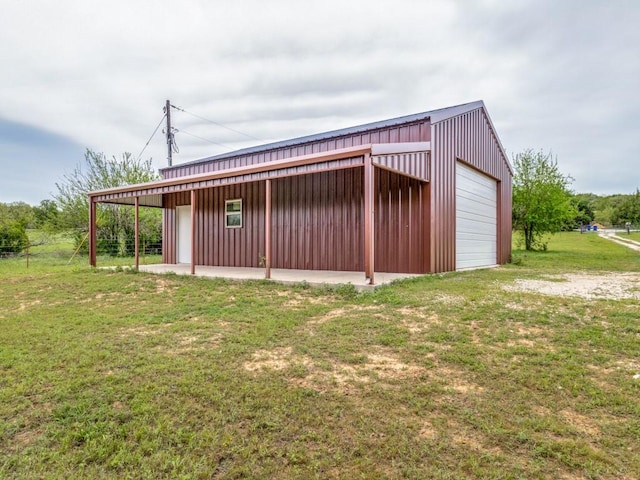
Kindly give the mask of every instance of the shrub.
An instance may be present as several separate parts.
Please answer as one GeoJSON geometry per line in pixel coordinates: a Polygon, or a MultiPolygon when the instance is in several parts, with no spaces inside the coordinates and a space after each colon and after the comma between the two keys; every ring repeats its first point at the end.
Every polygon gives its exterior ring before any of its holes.
{"type": "Polygon", "coordinates": [[[19,223],[15,222],[10,223],[0,224],[0,257],[3,257],[16,255],[23,251],[28,246],[28,238],[25,227],[19,223]]]}

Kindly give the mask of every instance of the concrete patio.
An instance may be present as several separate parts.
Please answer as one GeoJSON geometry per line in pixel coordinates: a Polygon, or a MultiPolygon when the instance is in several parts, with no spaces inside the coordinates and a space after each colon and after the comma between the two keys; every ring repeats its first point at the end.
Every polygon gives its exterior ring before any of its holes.
{"type": "MultiPolygon", "coordinates": [[[[369,290],[396,280],[420,276],[413,274],[375,272],[375,285],[369,285],[366,280],[364,272],[327,271],[313,270],[278,269],[271,268],[271,281],[286,284],[294,284],[304,282],[312,286],[350,284],[359,290],[369,290]]],[[[195,276],[227,279],[232,280],[265,280],[265,268],[225,267],[195,266],[195,276]]],[[[191,275],[191,264],[154,264],[152,265],[139,265],[139,271],[159,274],[166,273],[174,273],[180,275],[191,275]]]]}

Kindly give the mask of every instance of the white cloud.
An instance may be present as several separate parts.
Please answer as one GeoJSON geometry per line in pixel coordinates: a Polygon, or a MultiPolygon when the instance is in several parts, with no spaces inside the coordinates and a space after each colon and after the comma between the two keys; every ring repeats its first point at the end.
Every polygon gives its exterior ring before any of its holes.
{"type": "MultiPolygon", "coordinates": [[[[629,192],[639,184],[633,157],[639,148],[640,104],[636,83],[640,75],[640,7],[636,2],[466,1],[312,1],[308,2],[240,0],[235,2],[113,0],[109,2],[10,0],[3,3],[3,28],[0,32],[0,117],[64,136],[73,146],[82,145],[111,155],[129,151],[137,155],[160,119],[165,100],[268,142],[484,98],[508,153],[527,147],[549,149],[557,153],[561,168],[576,177],[576,190],[629,192]]],[[[190,136],[186,132],[235,148],[255,143],[240,135],[174,111],[181,153],[174,158],[179,162],[219,153],[225,149],[190,136]]],[[[159,134],[145,153],[153,156],[158,167],[164,164],[166,145],[159,134]]],[[[49,175],[34,182],[34,194],[53,190],[49,175]]],[[[57,163],[67,171],[83,158],[57,163]]],[[[0,153],[2,165],[12,163],[7,152],[0,153]]]]}

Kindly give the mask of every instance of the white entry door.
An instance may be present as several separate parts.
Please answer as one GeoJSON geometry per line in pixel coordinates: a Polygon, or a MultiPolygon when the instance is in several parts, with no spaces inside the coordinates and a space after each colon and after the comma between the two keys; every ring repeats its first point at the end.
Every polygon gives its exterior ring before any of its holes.
{"type": "Polygon", "coordinates": [[[191,206],[189,205],[176,207],[177,224],[176,235],[176,263],[191,263],[191,206]]]}
{"type": "Polygon", "coordinates": [[[456,169],[456,269],[470,268],[495,265],[497,261],[497,181],[469,167],[461,162],[457,162],[456,169]]]}

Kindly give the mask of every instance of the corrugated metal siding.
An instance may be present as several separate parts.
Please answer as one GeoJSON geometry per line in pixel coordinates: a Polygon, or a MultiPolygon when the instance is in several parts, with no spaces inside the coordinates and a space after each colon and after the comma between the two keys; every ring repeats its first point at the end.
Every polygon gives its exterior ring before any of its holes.
{"type": "Polygon", "coordinates": [[[94,201],[122,204],[134,204],[135,194],[140,197],[142,206],[162,206],[162,194],[188,191],[241,183],[249,183],[267,179],[275,179],[289,176],[300,175],[316,172],[330,171],[361,166],[363,165],[363,156],[357,156],[290,167],[237,175],[220,178],[195,180],[176,185],[141,188],[135,192],[130,191],[93,195],[94,201]]]}
{"type": "Polygon", "coordinates": [[[424,181],[429,181],[429,177],[430,171],[429,167],[430,157],[430,152],[413,152],[409,153],[378,155],[373,156],[372,160],[374,164],[386,169],[393,170],[424,181]]]}
{"type": "Polygon", "coordinates": [[[424,234],[427,227],[427,199],[424,193],[424,183],[386,170],[375,169],[375,219],[374,223],[375,235],[375,272],[427,273],[428,269],[428,253],[424,234]]]}
{"type": "MultiPolygon", "coordinates": [[[[361,167],[306,175],[301,175],[274,180],[272,184],[272,268],[360,271],[364,270],[363,191],[363,171],[361,167]]],[[[261,256],[265,254],[264,217],[265,182],[255,182],[206,189],[196,192],[196,264],[200,265],[257,267],[261,256]],[[224,200],[243,198],[243,229],[224,229],[224,200]]],[[[376,271],[391,272],[424,273],[429,269],[425,237],[427,202],[423,183],[377,168],[375,172],[376,210],[376,271]]],[[[165,235],[164,262],[175,263],[175,206],[190,204],[188,191],[166,195],[164,222],[165,235]]]]}
{"type": "MultiPolygon", "coordinates": [[[[135,205],[135,196],[127,196],[120,193],[97,195],[93,197],[95,201],[106,203],[120,204],[135,205]]],[[[163,204],[162,195],[160,194],[148,195],[146,192],[149,190],[145,190],[145,196],[139,196],[139,206],[156,207],[160,208],[163,204]]]]}
{"type": "Polygon", "coordinates": [[[272,264],[274,268],[311,269],[328,270],[363,270],[362,189],[363,179],[362,168],[279,179],[272,183],[273,192],[272,199],[272,264]]]}
{"type": "Polygon", "coordinates": [[[349,135],[344,135],[319,141],[303,143],[297,145],[260,152],[248,155],[241,155],[194,164],[178,165],[162,171],[163,178],[173,178],[201,173],[206,173],[231,168],[262,163],[270,161],[332,150],[373,143],[421,142],[430,140],[430,125],[428,120],[422,120],[417,122],[372,130],[349,135]]]}
{"type": "MultiPolygon", "coordinates": [[[[196,252],[195,261],[196,265],[258,267],[261,256],[265,254],[264,235],[264,210],[265,182],[254,182],[199,190],[196,193],[196,236],[195,240],[196,252]],[[226,228],[224,224],[224,216],[225,200],[243,199],[243,228],[226,228]]],[[[175,206],[190,204],[190,196],[188,192],[165,195],[165,213],[164,217],[165,241],[163,252],[163,263],[175,263],[176,241],[175,206]]]]}
{"type": "Polygon", "coordinates": [[[455,271],[455,172],[456,158],[461,160],[498,180],[498,263],[507,263],[511,253],[511,176],[508,164],[483,109],[478,109],[473,111],[432,125],[431,194],[431,243],[430,247],[432,260],[431,272],[455,271]]]}

